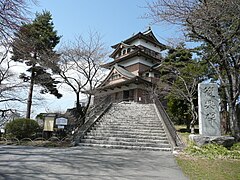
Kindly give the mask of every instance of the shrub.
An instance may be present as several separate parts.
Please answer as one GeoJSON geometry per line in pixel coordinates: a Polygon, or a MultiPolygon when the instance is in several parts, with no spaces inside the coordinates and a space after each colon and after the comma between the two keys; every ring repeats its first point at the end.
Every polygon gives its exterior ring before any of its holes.
{"type": "MultiPolygon", "coordinates": [[[[201,147],[199,147],[193,144],[190,144],[185,150],[185,152],[191,155],[203,157],[210,158],[210,159],[221,158],[239,159],[240,159],[240,152],[235,150],[235,149],[228,150],[228,149],[220,145],[214,144],[208,144],[201,147]]],[[[236,144],[235,146],[237,146],[236,144]]]]}
{"type": "Polygon", "coordinates": [[[235,143],[231,148],[231,150],[233,150],[240,151],[240,143],[235,143]]]}
{"type": "Polygon", "coordinates": [[[16,119],[8,123],[7,122],[6,129],[6,133],[11,136],[19,139],[26,138],[31,138],[40,128],[38,124],[35,120],[30,119],[26,119],[22,118],[23,119],[16,119]]]}

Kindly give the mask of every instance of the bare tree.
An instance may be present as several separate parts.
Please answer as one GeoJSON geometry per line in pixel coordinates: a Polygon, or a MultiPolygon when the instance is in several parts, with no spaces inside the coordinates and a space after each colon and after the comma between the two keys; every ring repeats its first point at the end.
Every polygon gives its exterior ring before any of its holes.
{"type": "Polygon", "coordinates": [[[14,113],[15,115],[18,111],[17,108],[17,104],[20,103],[24,103],[26,99],[21,98],[21,93],[24,88],[24,84],[17,80],[19,78],[12,72],[13,66],[12,61],[9,56],[9,51],[10,47],[8,46],[3,46],[1,47],[0,58],[0,114],[1,118],[0,119],[0,126],[7,120],[10,118],[6,118],[8,115],[14,113]]]}
{"type": "Polygon", "coordinates": [[[13,67],[13,63],[9,56],[10,52],[10,43],[14,32],[15,32],[19,29],[23,22],[28,22],[30,13],[29,7],[31,3],[37,4],[37,0],[1,0],[0,3],[0,106],[1,120],[6,120],[5,115],[11,113],[16,113],[17,106],[16,103],[19,102],[23,103],[26,99],[21,98],[21,93],[23,89],[24,84],[16,80],[16,74],[12,72],[13,67]]]}
{"type": "Polygon", "coordinates": [[[37,1],[35,0],[1,0],[0,3],[0,37],[5,39],[9,39],[15,31],[19,29],[23,22],[27,22],[30,13],[29,9],[29,5],[32,3],[35,3],[36,5],[37,1]]]}
{"type": "Polygon", "coordinates": [[[101,72],[100,65],[105,59],[107,54],[99,34],[95,32],[95,33],[90,32],[87,41],[81,36],[75,39],[75,41],[69,43],[63,47],[61,53],[62,55],[59,64],[60,71],[59,74],[63,80],[64,83],[69,87],[70,87],[71,91],[75,93],[76,99],[76,108],[78,117],[84,117],[88,109],[90,104],[90,100],[94,89],[102,78],[104,74],[101,72]],[[86,107],[82,108],[80,104],[80,95],[84,92],[88,97],[88,102],[86,107]]]}
{"type": "Polygon", "coordinates": [[[203,51],[203,58],[207,60],[214,70],[218,77],[221,86],[225,91],[227,103],[229,108],[229,115],[232,135],[233,134],[238,141],[240,138],[240,132],[237,117],[236,107],[240,92],[240,58],[239,54],[240,28],[240,5],[239,0],[221,0],[223,1],[215,0],[157,0],[154,2],[148,4],[149,12],[147,16],[152,19],[154,23],[159,23],[162,21],[183,25],[188,37],[192,40],[205,43],[207,51],[203,51]]]}

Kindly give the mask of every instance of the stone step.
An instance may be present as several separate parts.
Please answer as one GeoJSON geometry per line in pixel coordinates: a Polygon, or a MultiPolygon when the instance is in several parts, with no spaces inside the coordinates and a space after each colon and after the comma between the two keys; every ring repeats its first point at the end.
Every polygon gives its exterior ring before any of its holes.
{"type": "Polygon", "coordinates": [[[150,107],[152,106],[125,106],[127,105],[123,106],[119,105],[121,106],[113,106],[113,109],[118,109],[131,111],[132,110],[143,110],[141,109],[146,110],[150,110],[154,109],[154,106],[150,107]]]}
{"type": "Polygon", "coordinates": [[[108,128],[104,128],[100,127],[95,129],[94,128],[93,126],[92,131],[104,133],[110,132],[108,133],[128,133],[132,134],[133,133],[148,134],[159,134],[164,133],[166,132],[162,129],[161,131],[161,129],[157,130],[153,130],[149,129],[150,130],[138,129],[134,129],[134,128],[132,129],[128,128],[130,129],[125,129],[113,128],[115,127],[111,128],[110,127],[108,128]]]}
{"type": "Polygon", "coordinates": [[[121,136],[125,135],[128,136],[151,136],[164,137],[167,135],[164,133],[149,133],[137,132],[133,132],[119,131],[115,131],[101,130],[103,131],[97,130],[93,130],[88,133],[86,134],[89,135],[94,135],[92,136],[102,134],[107,134],[111,136],[115,136],[114,137],[118,135],[121,136]]]}
{"type": "Polygon", "coordinates": [[[103,119],[101,120],[97,123],[95,124],[99,124],[114,125],[123,125],[125,124],[135,126],[139,125],[142,126],[142,125],[147,126],[158,126],[162,125],[162,123],[158,121],[152,122],[142,121],[144,122],[136,121],[129,121],[123,120],[125,121],[121,121],[105,120],[103,119]]]}
{"type": "Polygon", "coordinates": [[[164,128],[155,126],[155,127],[137,126],[139,127],[131,126],[125,126],[121,125],[117,126],[112,126],[103,125],[99,126],[96,126],[92,127],[92,130],[110,130],[125,131],[130,131],[128,130],[135,131],[139,131],[154,132],[164,132],[164,128]]]}
{"type": "Polygon", "coordinates": [[[126,106],[113,106],[111,110],[124,110],[128,111],[139,110],[150,111],[154,110],[154,107],[150,107],[138,106],[134,107],[130,106],[132,107],[126,106]]]}
{"type": "Polygon", "coordinates": [[[80,145],[85,146],[107,147],[112,148],[126,149],[145,150],[156,150],[171,151],[171,146],[169,142],[163,127],[162,123],[159,119],[156,113],[154,106],[151,104],[124,103],[114,104],[106,114],[92,127],[90,131],[86,133],[84,137],[81,141],[80,145]]]}
{"type": "Polygon", "coordinates": [[[148,113],[146,112],[153,113],[155,110],[155,108],[149,107],[143,108],[145,107],[120,107],[114,106],[116,107],[112,107],[109,111],[110,112],[115,112],[113,111],[117,112],[121,112],[119,111],[124,112],[132,112],[134,111],[138,113],[143,112],[148,113]]]}
{"type": "Polygon", "coordinates": [[[152,128],[157,127],[159,128],[160,126],[160,128],[164,126],[159,122],[157,123],[146,123],[148,122],[143,123],[129,122],[114,122],[100,121],[102,122],[98,122],[97,121],[96,126],[109,126],[107,125],[112,126],[127,126],[142,127],[147,127],[151,128],[152,126],[152,128]]]}
{"type": "Polygon", "coordinates": [[[121,123],[121,124],[125,123],[129,123],[135,125],[140,124],[149,125],[154,124],[152,125],[157,124],[162,124],[161,120],[160,122],[159,119],[125,119],[127,118],[121,119],[116,119],[110,118],[108,119],[103,117],[100,119],[101,120],[97,122],[97,124],[100,123],[112,124],[113,123],[121,123]]]}
{"type": "Polygon", "coordinates": [[[135,146],[128,146],[118,145],[102,144],[84,143],[78,144],[81,146],[99,147],[109,148],[122,149],[137,150],[143,150],[158,151],[170,151],[173,149],[166,147],[151,147],[135,146]]]}
{"type": "Polygon", "coordinates": [[[159,139],[159,140],[167,138],[166,134],[162,133],[164,134],[159,134],[155,135],[153,134],[149,135],[137,134],[125,134],[127,133],[118,134],[102,133],[98,133],[90,132],[86,134],[86,136],[90,136],[103,137],[112,137],[127,138],[132,138],[147,139],[159,139]]]}
{"type": "MultiPolygon", "coordinates": [[[[156,119],[158,118],[156,114],[152,115],[147,114],[149,115],[137,114],[132,115],[124,114],[120,114],[114,113],[116,114],[110,114],[110,113],[103,116],[105,119],[105,117],[108,118],[125,119],[156,119]]],[[[132,114],[134,113],[133,111],[132,114]]]]}
{"type": "Polygon", "coordinates": [[[153,139],[147,138],[149,139],[138,137],[140,138],[132,138],[130,137],[126,138],[120,137],[100,136],[85,136],[84,139],[90,139],[99,140],[114,141],[118,141],[133,142],[143,142],[158,143],[168,143],[168,141],[167,137],[163,137],[158,139],[153,139]]]}
{"type": "Polygon", "coordinates": [[[129,119],[123,118],[125,119],[119,119],[107,118],[103,117],[99,122],[114,123],[114,122],[118,123],[116,122],[124,123],[128,123],[141,124],[139,123],[146,124],[157,124],[162,123],[157,119],[139,119],[141,118],[135,119],[129,119]]]}
{"type": "Polygon", "coordinates": [[[140,127],[141,126],[135,127],[130,125],[128,126],[112,126],[102,125],[98,125],[100,126],[95,126],[91,129],[95,130],[99,130],[97,129],[101,130],[106,129],[110,130],[125,131],[125,130],[127,131],[131,130],[135,131],[139,131],[154,132],[164,132],[164,128],[155,126],[156,127],[148,127],[144,126],[140,127]]]}
{"type": "Polygon", "coordinates": [[[140,111],[147,113],[147,112],[151,113],[155,111],[155,108],[147,108],[141,107],[143,108],[139,107],[134,108],[132,107],[112,107],[114,108],[109,111],[116,111],[120,112],[118,111],[126,112],[130,112],[137,111],[135,112],[140,113],[140,111]]]}
{"type": "Polygon", "coordinates": [[[124,105],[118,105],[114,106],[113,104],[113,109],[129,110],[143,110],[141,109],[146,110],[150,110],[154,109],[154,106],[146,106],[148,105],[140,106],[136,105],[132,106],[124,105]]]}
{"type": "Polygon", "coordinates": [[[122,115],[115,115],[117,114],[113,115],[111,115],[107,114],[109,115],[104,115],[103,118],[110,119],[124,119],[122,120],[126,119],[130,120],[137,119],[135,120],[141,119],[139,120],[148,119],[153,119],[155,120],[159,118],[155,115],[156,116],[148,116],[136,115],[132,116],[126,115],[120,114],[122,115]]]}
{"type": "Polygon", "coordinates": [[[128,111],[126,112],[131,111],[137,111],[139,113],[140,110],[147,112],[147,111],[152,112],[156,109],[153,107],[134,107],[120,106],[111,106],[113,107],[109,110],[111,111],[115,111],[113,110],[118,111],[119,110],[124,111],[128,111]]]}
{"type": "Polygon", "coordinates": [[[112,126],[121,127],[126,127],[130,126],[138,128],[146,127],[149,128],[161,128],[163,127],[161,123],[160,122],[158,123],[142,123],[126,122],[114,122],[100,121],[102,122],[97,122],[95,125],[99,127],[100,126],[110,126],[114,127],[112,126]]]}
{"type": "Polygon", "coordinates": [[[130,105],[139,106],[153,106],[153,104],[142,104],[135,102],[124,102],[126,101],[118,103],[113,103],[113,105],[122,106],[122,105],[126,106],[130,105]]]}
{"type": "Polygon", "coordinates": [[[122,118],[117,117],[119,118],[111,117],[102,117],[102,120],[109,122],[130,122],[143,123],[147,122],[148,123],[156,123],[160,122],[158,118],[140,118],[142,117],[134,118],[128,118],[124,117],[122,118]]]}
{"type": "Polygon", "coordinates": [[[136,115],[141,116],[141,115],[146,116],[155,116],[156,110],[154,109],[150,110],[142,109],[133,109],[130,108],[126,109],[111,109],[107,112],[110,114],[116,114],[122,116],[120,115],[136,116],[136,115]]]}
{"type": "Polygon", "coordinates": [[[81,143],[85,143],[102,144],[118,145],[129,146],[138,146],[151,147],[155,147],[170,148],[170,144],[167,142],[158,143],[152,142],[133,142],[121,141],[107,140],[103,140],[87,139],[81,139],[81,143]]]}

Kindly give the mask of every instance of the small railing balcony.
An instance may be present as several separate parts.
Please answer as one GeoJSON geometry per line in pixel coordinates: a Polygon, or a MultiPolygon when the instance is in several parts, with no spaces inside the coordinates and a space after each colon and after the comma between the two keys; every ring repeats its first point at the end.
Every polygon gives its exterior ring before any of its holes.
{"type": "Polygon", "coordinates": [[[138,46],[144,53],[157,59],[161,60],[162,58],[161,54],[157,52],[145,47],[140,45],[141,46],[138,46]]]}

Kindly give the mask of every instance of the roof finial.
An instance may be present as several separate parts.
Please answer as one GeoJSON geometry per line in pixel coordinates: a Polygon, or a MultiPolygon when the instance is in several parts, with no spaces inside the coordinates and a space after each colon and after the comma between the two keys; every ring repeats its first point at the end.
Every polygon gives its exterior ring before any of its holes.
{"type": "Polygon", "coordinates": [[[145,34],[145,35],[151,32],[152,32],[151,27],[152,26],[148,26],[148,29],[142,33],[145,34]]]}

